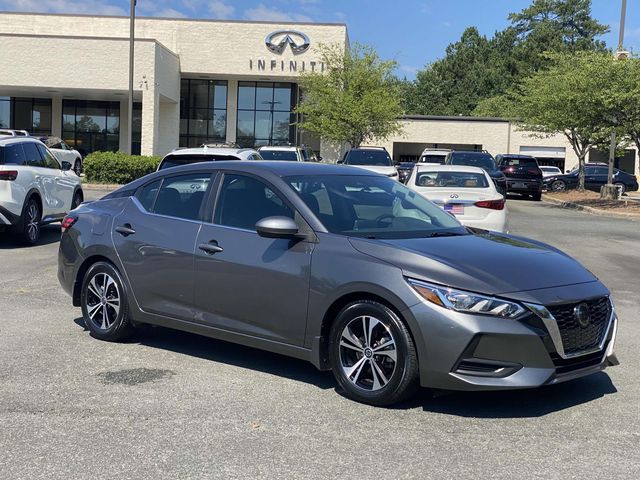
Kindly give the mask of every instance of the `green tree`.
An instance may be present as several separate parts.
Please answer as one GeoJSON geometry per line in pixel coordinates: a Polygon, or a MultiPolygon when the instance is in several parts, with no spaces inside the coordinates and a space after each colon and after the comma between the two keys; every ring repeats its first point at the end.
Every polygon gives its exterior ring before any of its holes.
{"type": "Polygon", "coordinates": [[[579,189],[584,191],[584,166],[586,157],[591,149],[604,143],[612,130],[619,127],[615,116],[620,107],[619,97],[612,92],[611,85],[620,75],[620,64],[607,54],[590,52],[583,52],[575,54],[558,54],[548,57],[554,64],[524,80],[519,87],[517,92],[512,91],[502,99],[511,102],[509,109],[520,121],[519,127],[538,136],[565,135],[579,159],[579,189]]]}
{"type": "Polygon", "coordinates": [[[406,88],[404,104],[408,113],[443,115],[468,115],[487,111],[486,105],[474,111],[486,99],[501,95],[514,84],[549,65],[549,58],[543,53],[554,52],[605,51],[605,44],[597,38],[608,31],[608,27],[597,22],[591,15],[591,0],[534,0],[532,4],[520,12],[509,15],[511,25],[490,38],[481,35],[475,27],[466,28],[460,40],[448,46],[444,57],[417,73],[414,88],[406,88]]]}
{"type": "Polygon", "coordinates": [[[349,142],[352,147],[357,147],[367,141],[375,139],[385,139],[402,131],[398,117],[403,114],[401,88],[393,73],[396,67],[396,61],[383,61],[372,48],[356,44],[346,51],[337,46],[321,46],[321,57],[325,65],[325,73],[308,72],[301,75],[300,80],[302,95],[301,101],[296,111],[302,116],[298,125],[303,129],[317,134],[324,138],[337,142],[349,142]]]}

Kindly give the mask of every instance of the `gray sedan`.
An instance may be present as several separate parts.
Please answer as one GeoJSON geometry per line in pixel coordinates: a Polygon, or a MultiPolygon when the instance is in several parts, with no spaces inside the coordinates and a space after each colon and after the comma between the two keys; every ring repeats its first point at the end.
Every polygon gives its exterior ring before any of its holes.
{"type": "Polygon", "coordinates": [[[575,260],[554,248],[533,240],[466,228],[453,217],[395,180],[353,167],[292,162],[215,162],[176,167],[152,174],[120,188],[97,202],[83,204],[64,219],[59,254],[59,280],[79,308],[93,337],[109,341],[123,340],[140,324],[154,324],[192,332],[308,360],[323,371],[331,369],[346,397],[375,405],[389,405],[405,398],[420,385],[437,389],[482,390],[539,387],[594,373],[617,363],[613,350],[617,319],[607,288],[575,260]]]}

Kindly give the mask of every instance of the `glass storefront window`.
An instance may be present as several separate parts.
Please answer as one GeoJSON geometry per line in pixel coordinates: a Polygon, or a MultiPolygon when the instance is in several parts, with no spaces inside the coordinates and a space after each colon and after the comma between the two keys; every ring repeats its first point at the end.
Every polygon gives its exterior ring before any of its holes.
{"type": "Polygon", "coordinates": [[[180,147],[196,147],[208,142],[222,142],[226,140],[227,98],[227,82],[214,80],[182,79],[181,84],[180,117],[180,147]]]}
{"type": "Polygon", "coordinates": [[[238,95],[237,138],[240,145],[246,147],[277,144],[295,143],[296,130],[294,125],[295,117],[292,111],[295,105],[295,91],[294,84],[286,83],[256,82],[239,82],[238,89],[238,95]]]}
{"type": "Polygon", "coordinates": [[[0,97],[0,128],[10,128],[11,122],[11,108],[10,97],[0,97]]]}
{"type": "Polygon", "coordinates": [[[51,120],[52,112],[51,99],[26,98],[16,97],[0,97],[0,128],[10,128],[22,130],[26,130],[33,135],[51,135],[51,120]]]}
{"type": "MultiPolygon", "coordinates": [[[[79,151],[84,156],[95,151],[117,151],[119,148],[120,102],[75,100],[63,100],[63,137],[68,144],[79,151]]],[[[131,136],[135,139],[135,129],[131,136]]],[[[136,111],[134,105],[134,117],[136,111]]]]}

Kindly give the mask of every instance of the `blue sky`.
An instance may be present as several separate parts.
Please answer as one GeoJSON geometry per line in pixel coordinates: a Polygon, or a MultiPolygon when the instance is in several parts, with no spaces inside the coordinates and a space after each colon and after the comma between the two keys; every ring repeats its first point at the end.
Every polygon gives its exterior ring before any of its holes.
{"type": "MultiPolygon", "coordinates": [[[[351,40],[373,45],[384,58],[393,58],[399,62],[399,76],[413,77],[416,70],[442,56],[447,45],[458,39],[465,28],[474,24],[486,36],[506,26],[508,13],[520,10],[530,4],[529,0],[267,0],[138,0],[138,14],[149,16],[288,21],[342,22],[347,24],[351,40]]],[[[0,0],[0,10],[104,14],[119,15],[128,13],[129,0],[0,0]]],[[[612,31],[604,37],[608,44],[615,47],[617,40],[621,0],[593,0],[593,13],[598,20],[610,26],[612,31]]],[[[626,30],[625,47],[640,52],[640,0],[629,0],[626,30]]]]}

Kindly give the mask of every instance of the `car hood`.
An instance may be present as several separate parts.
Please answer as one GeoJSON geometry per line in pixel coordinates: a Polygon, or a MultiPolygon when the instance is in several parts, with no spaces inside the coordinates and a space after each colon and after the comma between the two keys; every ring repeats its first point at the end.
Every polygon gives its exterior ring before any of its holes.
{"type": "Polygon", "coordinates": [[[376,173],[388,176],[392,175],[397,174],[397,169],[393,166],[385,166],[363,165],[348,165],[350,166],[367,170],[376,173]]]}
{"type": "Polygon", "coordinates": [[[434,283],[485,294],[495,295],[564,286],[597,281],[596,277],[576,261],[557,249],[536,241],[513,236],[482,231],[468,235],[446,237],[388,240],[373,240],[351,237],[350,242],[356,250],[402,268],[404,275],[434,283]]]}

